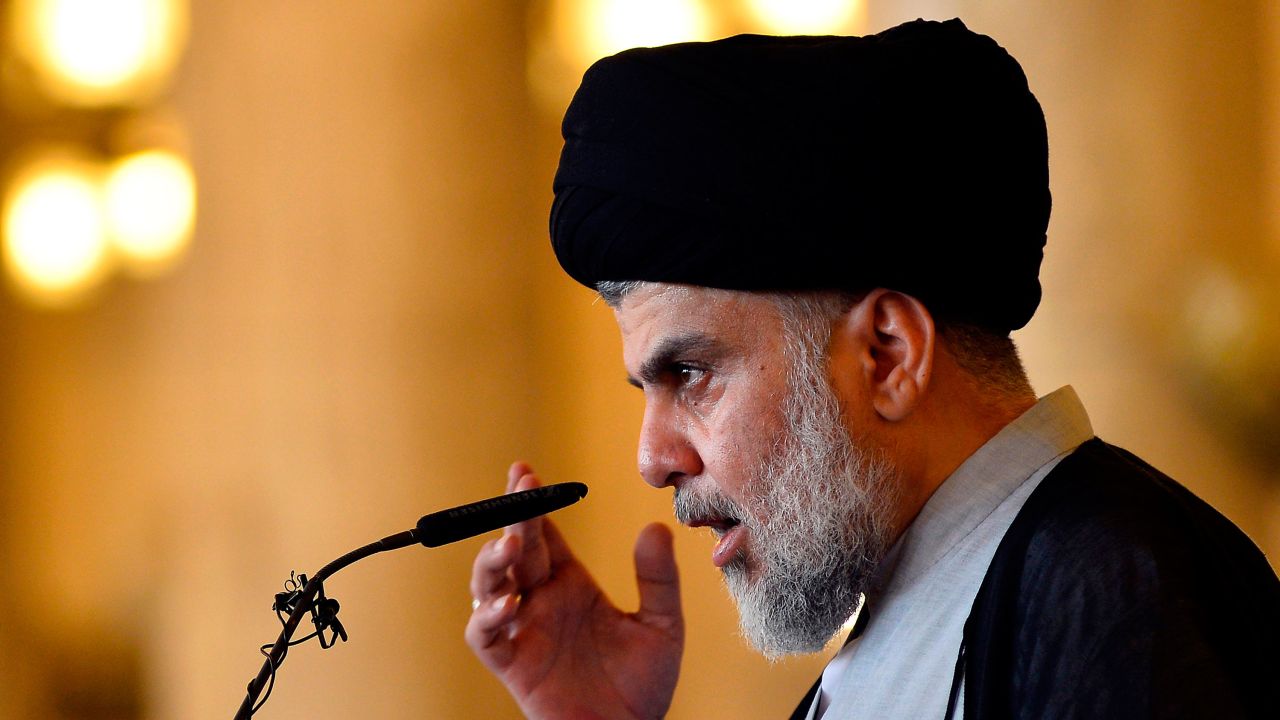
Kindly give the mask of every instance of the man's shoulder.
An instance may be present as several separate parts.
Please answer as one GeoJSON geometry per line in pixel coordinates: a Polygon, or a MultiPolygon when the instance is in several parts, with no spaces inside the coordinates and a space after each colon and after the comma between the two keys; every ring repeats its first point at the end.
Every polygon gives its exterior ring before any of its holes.
{"type": "Polygon", "coordinates": [[[1002,540],[981,587],[964,632],[969,651],[965,706],[1019,708],[1018,717],[1209,717],[1217,709],[1239,717],[1265,716],[1280,703],[1271,681],[1280,668],[1272,650],[1280,640],[1280,583],[1264,556],[1240,529],[1188,490],[1128,452],[1093,439],[1063,460],[1034,491],[1002,540]]]}
{"type": "Polygon", "coordinates": [[[1114,571],[1150,584],[1195,578],[1199,582],[1275,582],[1275,575],[1263,554],[1239,528],[1191,491],[1131,453],[1094,438],[1063,459],[1034,492],[1001,543],[1000,559],[1023,564],[1023,583],[1028,586],[1058,575],[1079,581],[1081,571],[1108,583],[1114,571]]]}

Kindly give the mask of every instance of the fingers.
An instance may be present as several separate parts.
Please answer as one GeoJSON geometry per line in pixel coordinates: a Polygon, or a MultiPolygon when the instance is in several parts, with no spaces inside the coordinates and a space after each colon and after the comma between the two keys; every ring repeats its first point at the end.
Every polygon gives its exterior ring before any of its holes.
{"type": "MultiPolygon", "coordinates": [[[[511,526],[505,530],[507,536],[520,539],[522,550],[512,568],[512,576],[519,587],[524,588],[540,585],[551,576],[551,561],[546,544],[545,531],[548,523],[540,516],[511,526]]],[[[523,491],[540,487],[541,483],[525,463],[514,463],[509,472],[508,483],[513,492],[523,491]],[[517,477],[512,484],[512,479],[518,471],[526,471],[517,477]]]]}
{"type": "Polygon", "coordinates": [[[519,537],[506,536],[484,543],[474,562],[470,588],[475,603],[464,633],[465,640],[481,659],[493,669],[500,669],[510,662],[512,651],[505,629],[515,618],[519,603],[518,589],[509,571],[521,551],[521,541],[519,537]]]}
{"type": "Polygon", "coordinates": [[[637,539],[634,553],[640,606],[636,616],[648,623],[665,625],[678,631],[683,626],[678,574],[671,531],[662,523],[652,523],[644,528],[637,539]]]}
{"type": "MultiPolygon", "coordinates": [[[[522,596],[529,595],[529,602],[538,603],[530,592],[553,579],[552,567],[572,560],[572,554],[553,524],[540,517],[507,527],[502,538],[485,543],[475,558],[470,588],[476,603],[464,633],[467,643],[490,668],[500,671],[514,661],[517,640],[514,632],[522,596]]],[[[542,485],[528,464],[519,461],[509,467],[505,489],[508,493],[534,489],[542,485]]]]}
{"type": "MultiPolygon", "coordinates": [[[[550,562],[544,536],[544,524],[540,517],[507,527],[501,540],[487,542],[477,555],[473,565],[471,591],[474,599],[484,602],[501,595],[521,592],[544,583],[551,575],[550,562]]],[[[509,468],[507,482],[507,493],[537,488],[540,484],[526,463],[516,462],[509,468]]]]}
{"type": "MultiPolygon", "coordinates": [[[[464,633],[467,642],[488,665],[497,668],[508,662],[512,649],[506,628],[516,619],[520,594],[545,581],[550,575],[541,519],[536,519],[508,527],[501,538],[484,544],[474,560],[470,586],[471,593],[476,602],[464,633]]],[[[516,462],[508,470],[506,489],[508,493],[535,488],[540,484],[526,463],[516,462]]]]}
{"type": "Polygon", "coordinates": [[[510,493],[515,491],[517,483],[522,477],[533,473],[531,466],[522,461],[517,461],[510,466],[508,471],[505,492],[510,493]]]}
{"type": "Polygon", "coordinates": [[[492,540],[484,544],[474,560],[470,588],[472,597],[482,602],[489,600],[498,595],[517,591],[514,580],[510,577],[508,570],[514,563],[521,550],[521,540],[517,537],[505,536],[497,540],[492,540]]]}
{"type": "Polygon", "coordinates": [[[500,670],[509,664],[513,656],[513,645],[506,628],[515,620],[519,606],[519,597],[514,594],[505,594],[479,604],[473,611],[464,632],[465,641],[488,666],[496,670],[500,670]]]}

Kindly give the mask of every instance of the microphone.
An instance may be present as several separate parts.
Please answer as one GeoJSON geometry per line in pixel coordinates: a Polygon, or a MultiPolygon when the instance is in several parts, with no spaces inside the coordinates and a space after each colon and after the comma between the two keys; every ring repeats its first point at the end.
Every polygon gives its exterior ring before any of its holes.
{"type": "Polygon", "coordinates": [[[311,577],[301,575],[285,585],[288,592],[277,594],[274,608],[284,627],[274,644],[261,646],[260,650],[267,658],[258,674],[248,685],[246,694],[235,716],[236,720],[247,720],[264,704],[275,683],[275,676],[290,647],[313,637],[319,637],[322,648],[332,647],[336,639],[326,639],[322,633],[328,628],[346,641],[346,631],[336,619],[338,601],[324,596],[322,583],[335,572],[361,559],[377,553],[406,547],[418,542],[427,547],[436,547],[537,517],[574,504],[588,493],[587,485],[576,482],[566,482],[499,496],[422,516],[415,528],[395,534],[353,550],[324,566],[311,577]],[[317,630],[298,642],[291,639],[303,616],[309,612],[317,630]],[[286,620],[282,614],[286,609],[289,613],[286,620]]]}
{"type": "Polygon", "coordinates": [[[437,547],[534,518],[574,504],[588,493],[587,485],[577,482],[566,482],[499,496],[422,516],[413,532],[415,539],[427,547],[437,547]]]}

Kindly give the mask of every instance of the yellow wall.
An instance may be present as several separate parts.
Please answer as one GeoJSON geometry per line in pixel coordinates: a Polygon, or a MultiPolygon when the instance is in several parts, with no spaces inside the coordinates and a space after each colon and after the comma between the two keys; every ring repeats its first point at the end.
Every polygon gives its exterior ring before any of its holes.
{"type": "MultiPolygon", "coordinates": [[[[526,457],[550,480],[585,480],[593,492],[560,522],[603,584],[625,606],[633,606],[629,548],[640,526],[669,516],[669,497],[639,484],[633,464],[641,398],[625,385],[611,316],[556,269],[544,235],[559,123],[528,99],[525,6],[517,2],[219,0],[193,4],[191,42],[172,104],[188,128],[202,198],[197,237],[184,267],[165,280],[144,284],[118,281],[88,308],[54,315],[0,299],[0,554],[9,580],[0,600],[0,717],[230,717],[279,627],[268,606],[290,569],[308,572],[359,544],[409,526],[423,513],[498,492],[509,460],[526,457]]],[[[1280,177],[1280,48],[1280,15],[1268,3],[1006,2],[872,2],[867,18],[872,31],[915,16],[964,16],[971,28],[994,35],[1021,60],[1049,116],[1055,208],[1043,278],[1047,296],[1038,319],[1018,336],[1037,390],[1074,383],[1103,436],[1139,452],[1223,509],[1272,554],[1280,552],[1280,478],[1241,453],[1184,390],[1179,310],[1207,257],[1265,270],[1280,256],[1275,177],[1280,177]]],[[[407,550],[362,562],[328,582],[353,640],[326,653],[313,644],[294,649],[262,718],[515,718],[519,713],[463,645],[469,564],[479,540],[437,550],[407,550]]],[[[680,530],[676,536],[691,627],[672,718],[783,717],[822,665],[817,657],[771,666],[743,647],[702,536],[680,530]]]]}

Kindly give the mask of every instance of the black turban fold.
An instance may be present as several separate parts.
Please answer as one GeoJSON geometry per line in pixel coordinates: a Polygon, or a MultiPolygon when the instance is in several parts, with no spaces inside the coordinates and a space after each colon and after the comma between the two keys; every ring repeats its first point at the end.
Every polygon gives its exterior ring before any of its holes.
{"type": "Polygon", "coordinates": [[[882,286],[919,297],[939,318],[1007,331],[1026,325],[1041,298],[1038,278],[1050,208],[1045,118],[1018,63],[994,41],[955,21],[917,21],[864,37],[775,37],[743,35],[712,42],[632,49],[600,60],[589,69],[563,120],[564,146],[554,184],[550,234],[558,261],[573,278],[593,288],[601,280],[645,280],[744,290],[863,290],[882,286]]]}

